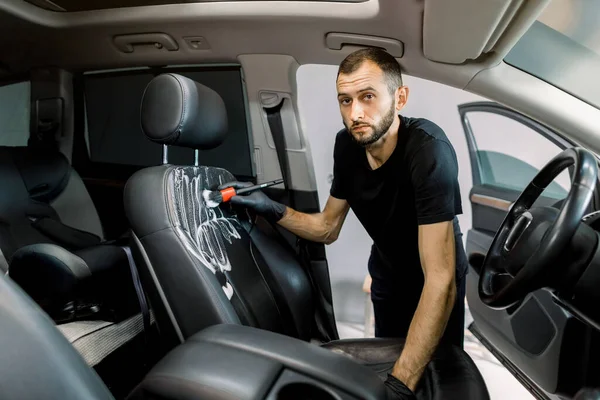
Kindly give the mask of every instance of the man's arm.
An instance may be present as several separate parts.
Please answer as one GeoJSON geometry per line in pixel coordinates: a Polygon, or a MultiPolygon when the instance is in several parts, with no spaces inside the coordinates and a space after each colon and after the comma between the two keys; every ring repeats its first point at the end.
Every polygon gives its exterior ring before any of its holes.
{"type": "Polygon", "coordinates": [[[302,213],[287,207],[285,215],[277,222],[282,226],[296,235],[307,240],[329,244],[333,243],[338,237],[343,224],[349,210],[349,205],[346,201],[330,196],[323,211],[319,213],[311,214],[302,213]]]}
{"type": "MultiPolygon", "coordinates": [[[[276,222],[296,235],[307,240],[329,244],[336,240],[349,210],[349,205],[347,201],[330,196],[322,212],[311,214],[299,212],[271,199],[261,191],[257,190],[248,195],[237,195],[230,198],[230,203],[247,207],[271,221],[276,222]]],[[[228,182],[218,186],[219,190],[228,187],[241,188],[251,186],[251,183],[243,182],[228,182]]]]}
{"type": "Polygon", "coordinates": [[[454,305],[456,295],[455,272],[455,249],[453,225],[452,221],[419,225],[418,234],[419,249],[421,262],[424,275],[424,284],[420,300],[410,326],[403,351],[393,368],[392,375],[407,385],[410,389],[414,391],[430,359],[442,336],[454,305]]]}

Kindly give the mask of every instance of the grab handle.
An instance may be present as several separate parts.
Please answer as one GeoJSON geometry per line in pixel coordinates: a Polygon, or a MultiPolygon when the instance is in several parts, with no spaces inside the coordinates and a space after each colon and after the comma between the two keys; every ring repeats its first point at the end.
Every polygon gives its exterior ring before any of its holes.
{"type": "Polygon", "coordinates": [[[175,51],[179,49],[177,42],[170,35],[163,33],[144,33],[140,34],[119,35],[114,37],[113,42],[119,50],[125,53],[134,53],[134,46],[139,45],[144,45],[153,44],[158,49],[166,48],[169,51],[175,51]]]}

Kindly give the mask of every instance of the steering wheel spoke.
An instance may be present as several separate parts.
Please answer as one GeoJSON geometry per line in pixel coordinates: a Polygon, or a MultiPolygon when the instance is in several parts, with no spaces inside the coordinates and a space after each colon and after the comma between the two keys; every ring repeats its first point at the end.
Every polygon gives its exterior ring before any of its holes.
{"type": "Polygon", "coordinates": [[[526,230],[530,225],[533,219],[532,214],[528,211],[526,211],[517,216],[508,233],[505,240],[502,249],[505,253],[509,253],[512,250],[526,230]]]}

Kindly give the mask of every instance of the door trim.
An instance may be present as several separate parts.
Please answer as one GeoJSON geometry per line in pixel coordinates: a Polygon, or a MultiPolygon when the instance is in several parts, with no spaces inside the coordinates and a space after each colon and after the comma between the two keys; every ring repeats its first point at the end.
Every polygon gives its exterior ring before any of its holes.
{"type": "Polygon", "coordinates": [[[514,365],[511,360],[499,351],[495,347],[479,330],[475,322],[472,322],[467,328],[481,343],[490,353],[499,360],[502,365],[506,368],[509,373],[514,376],[535,399],[540,400],[551,400],[543,390],[538,385],[519,370],[519,368],[514,365]]]}
{"type": "Polygon", "coordinates": [[[503,211],[508,212],[511,208],[514,203],[506,200],[490,196],[473,193],[470,197],[470,201],[475,204],[477,204],[489,207],[503,211]]]}

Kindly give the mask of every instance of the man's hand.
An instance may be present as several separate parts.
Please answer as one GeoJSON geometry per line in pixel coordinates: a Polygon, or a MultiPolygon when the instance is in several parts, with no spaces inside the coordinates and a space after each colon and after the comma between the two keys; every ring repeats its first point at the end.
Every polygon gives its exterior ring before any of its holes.
{"type": "MultiPolygon", "coordinates": [[[[258,214],[273,222],[277,222],[285,215],[287,207],[280,203],[273,201],[260,190],[257,190],[247,195],[237,195],[232,197],[229,202],[234,205],[240,205],[254,210],[258,214]]],[[[228,187],[239,189],[251,186],[254,184],[247,182],[232,181],[218,186],[217,190],[222,190],[228,187]]]]}
{"type": "Polygon", "coordinates": [[[387,400],[416,400],[416,397],[413,391],[412,391],[402,382],[389,373],[385,383],[387,390],[387,400]]]}
{"type": "Polygon", "coordinates": [[[453,221],[419,226],[418,232],[420,257],[425,279],[421,297],[411,323],[404,348],[400,357],[394,366],[392,374],[414,391],[430,359],[442,336],[454,305],[456,294],[455,273],[455,249],[453,221]]]}

